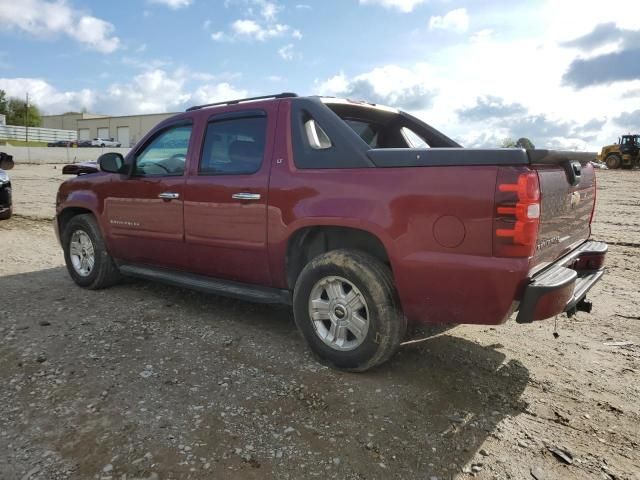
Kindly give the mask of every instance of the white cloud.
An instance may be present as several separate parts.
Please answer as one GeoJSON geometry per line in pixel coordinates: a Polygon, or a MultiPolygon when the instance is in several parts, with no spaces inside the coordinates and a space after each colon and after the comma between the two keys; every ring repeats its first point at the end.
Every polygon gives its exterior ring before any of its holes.
{"type": "Polygon", "coordinates": [[[221,41],[225,40],[226,37],[223,31],[218,31],[211,34],[211,36],[212,40],[217,41],[221,41]]]}
{"type": "Polygon", "coordinates": [[[448,30],[460,33],[467,31],[469,26],[469,16],[465,8],[458,8],[460,9],[451,10],[443,16],[431,16],[429,22],[429,29],[432,30],[440,29],[444,30],[448,30]]]}
{"type": "Polygon", "coordinates": [[[264,0],[225,0],[223,5],[227,8],[238,5],[244,7],[242,13],[243,18],[233,21],[230,26],[230,30],[226,35],[223,31],[216,32],[212,37],[214,41],[230,40],[244,40],[265,41],[271,39],[290,35],[293,39],[302,39],[302,33],[297,29],[292,29],[289,25],[278,22],[277,19],[278,14],[283,8],[280,4],[274,1],[264,0]]]}
{"type": "Polygon", "coordinates": [[[386,8],[392,8],[400,10],[401,12],[408,13],[412,11],[417,6],[421,4],[426,2],[426,0],[359,0],[359,3],[365,5],[371,4],[375,4],[380,5],[386,8]]]}
{"type": "Polygon", "coordinates": [[[8,96],[16,96],[22,98],[28,91],[32,101],[48,114],[62,113],[66,111],[78,111],[84,108],[94,112],[116,115],[153,113],[179,111],[193,104],[210,103],[227,99],[246,97],[249,92],[235,87],[227,81],[219,81],[220,76],[199,73],[180,68],[169,71],[159,68],[145,71],[126,81],[120,80],[110,85],[105,89],[69,91],[61,91],[43,79],[33,78],[0,78],[0,88],[6,91],[8,96]]]}
{"type": "Polygon", "coordinates": [[[342,72],[322,82],[315,82],[318,94],[343,97],[400,107],[413,110],[426,108],[432,101],[435,94],[429,84],[429,79],[431,75],[430,67],[425,64],[418,64],[412,69],[405,68],[395,65],[387,65],[375,68],[368,72],[349,78],[342,72]]]}
{"type": "Polygon", "coordinates": [[[261,5],[261,14],[267,21],[271,21],[275,20],[277,12],[280,8],[275,3],[264,1],[261,5]]]}
{"type": "Polygon", "coordinates": [[[204,85],[196,90],[191,98],[197,104],[213,103],[221,101],[248,97],[248,91],[243,89],[238,89],[227,83],[223,82],[215,85],[204,85]]]}
{"type": "Polygon", "coordinates": [[[178,9],[189,6],[192,2],[192,0],[147,0],[151,3],[160,4],[167,6],[171,9],[178,9]]]}
{"type": "Polygon", "coordinates": [[[95,99],[94,93],[88,89],[84,89],[77,91],[59,91],[44,80],[35,78],[0,78],[0,89],[5,90],[8,96],[22,98],[29,92],[31,102],[37,105],[45,112],[54,112],[61,113],[72,110],[78,110],[85,106],[92,106],[95,99]]]}
{"type": "Polygon", "coordinates": [[[49,1],[45,0],[22,0],[18,1],[0,1],[0,29],[14,29],[26,32],[37,37],[46,38],[61,34],[67,35],[90,48],[103,53],[110,53],[118,49],[120,45],[120,39],[112,34],[116,28],[110,23],[93,16],[80,14],[64,0],[49,1]]]}
{"type": "Polygon", "coordinates": [[[290,26],[282,24],[262,25],[253,20],[244,19],[234,21],[231,26],[232,30],[237,36],[249,39],[254,39],[260,41],[264,41],[268,39],[282,36],[288,32],[290,26]]]}
{"type": "Polygon", "coordinates": [[[278,53],[281,58],[286,61],[290,61],[294,59],[295,58],[294,45],[292,44],[287,44],[278,50],[278,53]]]}
{"type": "Polygon", "coordinates": [[[474,33],[471,37],[471,41],[476,42],[482,42],[487,40],[491,38],[493,34],[493,30],[491,29],[484,29],[474,33]]]}

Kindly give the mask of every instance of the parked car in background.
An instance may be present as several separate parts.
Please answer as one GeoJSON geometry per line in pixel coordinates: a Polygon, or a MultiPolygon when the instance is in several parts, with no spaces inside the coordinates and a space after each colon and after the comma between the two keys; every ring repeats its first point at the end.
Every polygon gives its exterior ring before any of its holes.
{"type": "Polygon", "coordinates": [[[80,140],[77,142],[77,146],[80,148],[84,148],[91,147],[93,146],[92,141],[93,140],[80,140]]]}
{"type": "Polygon", "coordinates": [[[11,217],[12,213],[12,188],[10,178],[6,170],[13,168],[13,157],[3,152],[0,152],[0,220],[5,220],[11,217]]]}
{"type": "Polygon", "coordinates": [[[57,140],[59,141],[51,142],[47,143],[47,147],[72,147],[76,145],[76,141],[62,140],[57,140]]]}
{"type": "Polygon", "coordinates": [[[125,157],[113,151],[99,157],[99,169],[87,164],[66,171],[79,175],[61,185],[56,200],[58,230],[69,274],[79,286],[94,289],[106,287],[129,275],[253,301],[292,304],[296,324],[316,357],[335,367],[362,372],[389,359],[405,338],[408,323],[502,324],[514,315],[519,324],[592,309],[586,293],[603,276],[607,244],[590,240],[597,187],[591,153],[520,149],[467,149],[417,118],[394,108],[337,98],[301,97],[288,93],[194,107],[157,125],[125,157]]]}
{"type": "Polygon", "coordinates": [[[120,147],[121,145],[120,143],[116,141],[112,138],[108,139],[99,138],[95,138],[91,141],[91,145],[95,147],[120,147]]]}

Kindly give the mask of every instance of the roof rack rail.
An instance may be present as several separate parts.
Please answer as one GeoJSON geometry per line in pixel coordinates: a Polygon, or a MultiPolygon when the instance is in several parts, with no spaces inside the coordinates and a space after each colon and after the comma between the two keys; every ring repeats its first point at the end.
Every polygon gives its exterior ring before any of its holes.
{"type": "Polygon", "coordinates": [[[224,105],[231,105],[238,104],[244,102],[266,99],[292,98],[299,96],[295,93],[289,92],[283,92],[283,93],[268,95],[252,97],[245,98],[225,101],[213,103],[194,106],[187,108],[187,112],[196,110],[208,107],[224,105]]]}

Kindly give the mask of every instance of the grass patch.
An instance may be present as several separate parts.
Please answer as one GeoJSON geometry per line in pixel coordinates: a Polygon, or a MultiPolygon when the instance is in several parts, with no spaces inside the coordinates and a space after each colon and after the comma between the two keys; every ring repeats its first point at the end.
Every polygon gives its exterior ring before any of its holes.
{"type": "Polygon", "coordinates": [[[33,141],[9,140],[4,141],[0,141],[0,145],[8,145],[18,147],[46,147],[48,143],[44,142],[33,141]]]}

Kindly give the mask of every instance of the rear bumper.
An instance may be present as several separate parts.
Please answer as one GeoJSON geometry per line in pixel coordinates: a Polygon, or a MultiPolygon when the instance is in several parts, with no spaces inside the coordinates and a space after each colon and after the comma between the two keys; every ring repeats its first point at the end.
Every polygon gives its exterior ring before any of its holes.
{"type": "Polygon", "coordinates": [[[575,250],[532,278],[530,283],[526,286],[519,306],[516,321],[520,323],[530,323],[535,320],[541,320],[552,317],[564,312],[573,313],[582,306],[587,293],[600,279],[604,273],[604,260],[608,247],[606,243],[593,241],[588,241],[575,250]]]}

